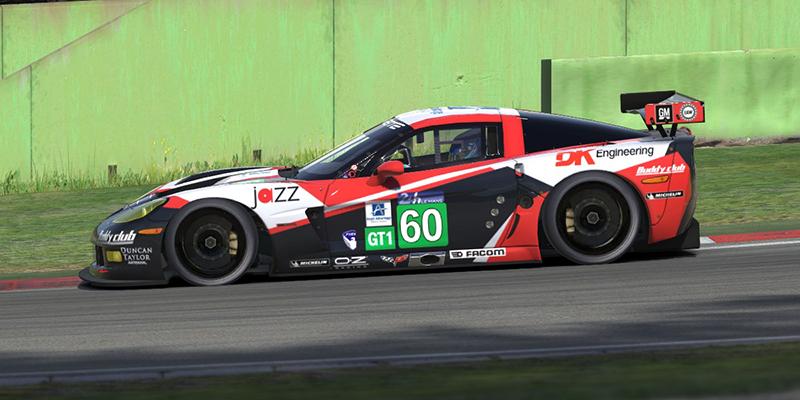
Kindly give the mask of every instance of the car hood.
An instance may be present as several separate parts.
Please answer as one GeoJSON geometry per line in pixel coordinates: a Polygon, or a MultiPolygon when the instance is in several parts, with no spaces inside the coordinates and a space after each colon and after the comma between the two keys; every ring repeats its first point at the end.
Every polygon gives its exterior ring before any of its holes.
{"type": "Polygon", "coordinates": [[[186,191],[212,186],[246,182],[261,183],[286,180],[287,179],[279,175],[279,171],[286,167],[241,167],[237,168],[231,168],[208,171],[181,178],[155,188],[124,208],[133,207],[151,200],[176,194],[186,191]]]}

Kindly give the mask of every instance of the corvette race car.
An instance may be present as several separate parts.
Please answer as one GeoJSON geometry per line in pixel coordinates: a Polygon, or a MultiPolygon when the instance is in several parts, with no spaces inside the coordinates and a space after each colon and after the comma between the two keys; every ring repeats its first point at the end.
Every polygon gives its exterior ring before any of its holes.
{"type": "Polygon", "coordinates": [[[196,285],[219,285],[233,282],[248,273],[287,275],[539,262],[546,255],[559,255],[578,264],[610,263],[629,251],[686,249],[699,247],[699,225],[693,217],[696,202],[693,135],[677,124],[704,122],[704,103],[673,91],[621,94],[621,111],[641,115],[648,129],[640,131],[572,117],[504,108],[446,107],[413,111],[395,117],[364,132],[303,167],[244,167],[204,172],[162,185],[109,216],[94,230],[95,262],[79,273],[82,280],[98,286],[165,284],[174,276],[196,285]]]}

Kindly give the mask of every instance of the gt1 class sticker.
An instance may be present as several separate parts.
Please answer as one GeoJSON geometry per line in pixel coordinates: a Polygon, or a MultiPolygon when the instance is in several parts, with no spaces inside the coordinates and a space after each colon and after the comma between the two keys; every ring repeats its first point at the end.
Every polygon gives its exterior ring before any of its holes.
{"type": "Polygon", "coordinates": [[[649,200],[656,200],[672,198],[683,197],[685,193],[682,191],[670,191],[666,192],[657,192],[647,193],[645,197],[649,200]]]}
{"type": "Polygon", "coordinates": [[[436,247],[448,246],[448,232],[447,207],[445,203],[441,202],[430,203],[400,204],[397,207],[397,211],[399,223],[398,230],[398,243],[400,248],[406,249],[413,248],[436,247]]]}
{"type": "Polygon", "coordinates": [[[675,174],[684,173],[687,167],[686,164],[674,164],[667,166],[658,166],[645,167],[641,166],[637,168],[636,176],[658,175],[675,174]]]}
{"type": "Polygon", "coordinates": [[[368,202],[365,204],[366,224],[367,227],[392,226],[392,215],[391,202],[387,201],[380,201],[378,202],[368,202]]]}
{"type": "Polygon", "coordinates": [[[506,248],[483,248],[481,249],[473,249],[453,250],[449,251],[449,255],[450,259],[468,259],[480,257],[500,257],[506,255],[506,248]]]}
{"type": "Polygon", "coordinates": [[[328,258],[320,258],[318,259],[314,259],[292,260],[290,262],[290,267],[294,268],[313,267],[324,267],[329,266],[330,262],[328,258]]]}
{"type": "Polygon", "coordinates": [[[680,112],[681,118],[687,121],[691,121],[694,120],[697,115],[697,109],[694,105],[690,103],[686,103],[681,107],[680,112]]]}
{"type": "Polygon", "coordinates": [[[421,192],[403,192],[398,194],[398,204],[401,205],[435,203],[444,203],[444,191],[423,191],[421,192]]]}
{"type": "Polygon", "coordinates": [[[366,242],[365,247],[366,251],[381,250],[388,250],[395,249],[394,227],[390,226],[388,227],[381,227],[365,228],[365,238],[366,242]]]}
{"type": "Polygon", "coordinates": [[[133,244],[134,241],[137,235],[134,230],[128,232],[122,231],[118,233],[113,233],[109,230],[101,231],[98,236],[98,240],[104,244],[115,245],[120,245],[133,244]]]}
{"type": "Polygon", "coordinates": [[[150,247],[137,247],[133,248],[121,247],[120,251],[123,257],[124,262],[131,265],[147,265],[150,261],[150,256],[154,250],[150,247]]]}
{"type": "Polygon", "coordinates": [[[672,112],[672,104],[661,104],[655,106],[656,122],[663,123],[669,123],[673,121],[672,112]]]}
{"type": "Polygon", "coordinates": [[[342,237],[343,241],[347,247],[351,250],[355,250],[357,247],[357,234],[355,230],[351,229],[342,233],[342,237]]]}

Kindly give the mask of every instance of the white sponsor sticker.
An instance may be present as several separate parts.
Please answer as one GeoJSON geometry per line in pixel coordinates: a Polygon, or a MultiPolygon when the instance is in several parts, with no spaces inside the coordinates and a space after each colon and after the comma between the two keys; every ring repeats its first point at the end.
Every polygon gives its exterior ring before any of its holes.
{"type": "Polygon", "coordinates": [[[379,201],[375,202],[367,202],[365,205],[365,210],[366,226],[371,227],[392,226],[392,214],[391,203],[387,201],[379,201]]]}
{"type": "Polygon", "coordinates": [[[670,191],[668,192],[655,192],[647,193],[645,197],[649,200],[657,200],[673,198],[679,197],[683,197],[684,195],[683,191],[670,191]]]}
{"type": "Polygon", "coordinates": [[[449,255],[450,259],[467,259],[481,257],[501,257],[506,255],[506,248],[483,248],[481,249],[471,249],[453,250],[449,251],[449,255]]]}

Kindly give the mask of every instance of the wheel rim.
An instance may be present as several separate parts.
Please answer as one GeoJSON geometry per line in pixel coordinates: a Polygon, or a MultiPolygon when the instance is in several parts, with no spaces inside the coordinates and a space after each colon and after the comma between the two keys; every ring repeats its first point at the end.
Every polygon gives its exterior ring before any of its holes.
{"type": "Polygon", "coordinates": [[[212,212],[199,215],[184,223],[178,233],[178,253],[185,267],[198,276],[205,278],[218,278],[226,276],[235,270],[240,265],[245,252],[246,245],[242,227],[235,219],[220,212],[212,212]]]}
{"type": "Polygon", "coordinates": [[[622,196],[615,192],[602,187],[590,185],[572,191],[562,200],[557,211],[558,225],[560,233],[570,247],[585,254],[596,255],[605,254],[617,248],[627,235],[630,222],[630,211],[622,196]]]}

